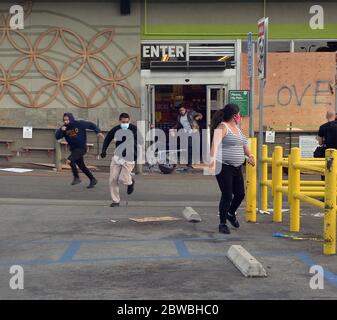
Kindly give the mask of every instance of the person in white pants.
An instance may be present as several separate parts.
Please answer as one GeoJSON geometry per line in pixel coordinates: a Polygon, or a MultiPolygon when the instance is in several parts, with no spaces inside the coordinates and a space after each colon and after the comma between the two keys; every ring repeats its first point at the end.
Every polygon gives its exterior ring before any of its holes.
{"type": "Polygon", "coordinates": [[[126,113],[122,113],[119,117],[120,124],[112,128],[105,138],[102,149],[101,155],[102,159],[106,157],[106,151],[113,139],[115,141],[116,147],[114,154],[111,160],[109,184],[112,201],[110,207],[118,207],[120,203],[120,195],[119,184],[127,185],[127,193],[130,194],[134,191],[135,182],[131,175],[133,169],[134,169],[137,158],[137,127],[130,123],[130,116],[126,113]]]}
{"type": "Polygon", "coordinates": [[[119,184],[127,185],[127,193],[130,194],[134,191],[134,181],[132,178],[131,173],[135,165],[135,161],[128,161],[121,159],[117,156],[113,156],[111,160],[110,171],[110,176],[109,181],[111,197],[113,202],[112,202],[111,206],[118,206],[120,202],[119,184]]]}

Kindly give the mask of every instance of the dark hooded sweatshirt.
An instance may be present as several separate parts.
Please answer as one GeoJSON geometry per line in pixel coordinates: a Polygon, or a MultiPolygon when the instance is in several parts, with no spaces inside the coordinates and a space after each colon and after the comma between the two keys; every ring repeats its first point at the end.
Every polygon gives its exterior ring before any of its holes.
{"type": "Polygon", "coordinates": [[[57,140],[64,138],[67,142],[69,144],[70,150],[78,149],[82,149],[86,150],[87,146],[86,145],[87,140],[86,129],[93,130],[98,134],[101,130],[93,123],[88,121],[80,120],[75,120],[72,113],[65,113],[63,117],[68,116],[70,121],[68,125],[66,125],[66,130],[62,132],[61,128],[56,131],[55,136],[57,140]]]}

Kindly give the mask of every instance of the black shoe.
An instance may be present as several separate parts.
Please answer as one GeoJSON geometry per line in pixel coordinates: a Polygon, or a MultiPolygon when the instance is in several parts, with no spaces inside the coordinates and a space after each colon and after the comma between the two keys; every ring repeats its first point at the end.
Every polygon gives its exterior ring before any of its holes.
{"type": "Polygon", "coordinates": [[[228,213],[227,213],[226,217],[229,221],[233,227],[238,228],[240,227],[240,225],[236,217],[236,215],[232,215],[228,213]]]}
{"type": "Polygon", "coordinates": [[[79,177],[74,177],[72,182],[71,185],[76,185],[80,183],[81,183],[81,181],[79,177]]]}
{"type": "Polygon", "coordinates": [[[116,203],[114,202],[110,204],[110,207],[119,207],[119,203],[116,203]]]}
{"type": "Polygon", "coordinates": [[[93,177],[90,181],[90,184],[86,187],[89,189],[94,188],[94,186],[99,182],[94,178],[93,177]]]}
{"type": "Polygon", "coordinates": [[[220,233],[229,234],[231,233],[228,227],[225,223],[221,223],[220,225],[219,223],[219,231],[220,233]]]}
{"type": "Polygon", "coordinates": [[[127,186],[127,194],[129,194],[133,193],[134,189],[135,182],[133,178],[132,180],[132,184],[127,186]]]}

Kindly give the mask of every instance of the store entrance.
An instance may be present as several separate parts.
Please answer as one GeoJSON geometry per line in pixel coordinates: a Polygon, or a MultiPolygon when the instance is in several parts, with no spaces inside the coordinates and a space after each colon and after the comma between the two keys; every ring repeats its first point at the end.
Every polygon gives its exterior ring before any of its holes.
{"type": "Polygon", "coordinates": [[[183,104],[187,110],[193,110],[202,114],[203,118],[199,123],[201,129],[205,129],[207,126],[206,89],[205,85],[155,85],[154,113],[155,112],[154,122],[155,127],[162,129],[165,133],[176,124],[179,106],[183,104]]]}
{"type": "MultiPolygon", "coordinates": [[[[187,110],[193,110],[199,113],[204,117],[199,122],[200,130],[210,129],[212,115],[224,106],[227,100],[227,89],[225,85],[185,85],[159,84],[157,85],[147,85],[147,107],[144,114],[148,124],[148,129],[157,128],[164,131],[168,140],[169,136],[169,130],[175,126],[177,122],[178,112],[179,106],[183,104],[187,110]]],[[[207,154],[210,147],[210,131],[206,130],[203,136],[205,140],[203,144],[200,148],[202,163],[206,160],[203,155],[207,154]]]]}
{"type": "Polygon", "coordinates": [[[201,129],[206,129],[210,127],[212,117],[215,112],[223,107],[227,101],[227,89],[225,85],[147,85],[147,98],[146,119],[150,127],[160,128],[166,132],[176,124],[178,113],[178,109],[181,104],[183,104],[187,110],[193,110],[202,114],[203,118],[199,123],[201,129]]]}

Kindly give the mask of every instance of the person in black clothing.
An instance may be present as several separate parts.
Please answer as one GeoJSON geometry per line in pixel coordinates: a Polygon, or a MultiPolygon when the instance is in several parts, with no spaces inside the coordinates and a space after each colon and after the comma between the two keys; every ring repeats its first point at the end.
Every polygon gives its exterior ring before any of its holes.
{"type": "MultiPolygon", "coordinates": [[[[314,157],[319,158],[324,158],[325,156],[325,150],[329,148],[337,149],[337,124],[336,115],[335,111],[331,110],[327,110],[326,116],[327,122],[322,125],[319,127],[318,136],[318,141],[320,146],[316,149],[314,153],[314,157]]],[[[321,174],[321,180],[323,181],[325,180],[325,176],[321,174]]]]}
{"type": "Polygon", "coordinates": [[[134,190],[135,182],[131,175],[131,173],[135,166],[135,162],[137,161],[137,153],[138,143],[142,145],[142,139],[140,134],[137,134],[137,127],[130,123],[130,116],[126,113],[122,113],[119,117],[120,124],[112,128],[105,138],[102,149],[101,155],[102,159],[106,157],[106,151],[113,139],[115,141],[116,147],[114,154],[111,160],[110,171],[110,176],[109,180],[110,190],[112,200],[111,207],[118,207],[120,202],[119,183],[127,185],[127,194],[131,194],[134,190]]]}
{"type": "Polygon", "coordinates": [[[319,145],[326,145],[327,148],[332,148],[337,149],[337,136],[335,136],[331,129],[333,129],[336,121],[336,115],[334,111],[331,110],[327,111],[326,116],[327,122],[320,126],[319,128],[318,137],[319,145]]]}
{"type": "Polygon", "coordinates": [[[95,131],[98,137],[104,138],[104,135],[100,131],[100,130],[94,123],[86,121],[80,120],[75,120],[72,113],[65,113],[63,116],[63,120],[64,124],[61,128],[56,131],[55,136],[57,140],[64,138],[69,145],[71,153],[67,160],[67,162],[71,167],[73,175],[73,180],[71,185],[75,185],[81,183],[76,165],[80,168],[83,173],[89,178],[90,182],[87,188],[93,188],[97,183],[97,181],[90,171],[85,165],[83,156],[85,155],[87,149],[86,140],[87,142],[86,129],[95,131]]]}

